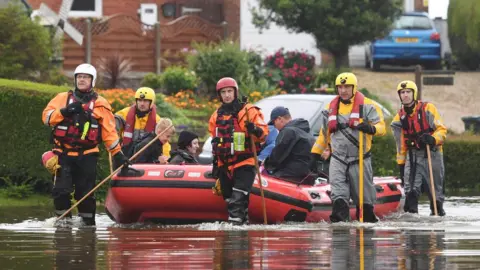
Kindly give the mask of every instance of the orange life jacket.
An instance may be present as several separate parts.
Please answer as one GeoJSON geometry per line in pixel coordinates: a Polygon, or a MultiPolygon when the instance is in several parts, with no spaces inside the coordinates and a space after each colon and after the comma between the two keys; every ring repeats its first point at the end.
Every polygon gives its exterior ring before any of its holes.
{"type": "Polygon", "coordinates": [[[419,143],[419,137],[425,133],[432,134],[434,130],[430,127],[426,115],[426,110],[427,102],[418,101],[414,112],[410,115],[405,111],[403,107],[399,110],[400,119],[402,126],[402,133],[403,131],[405,145],[408,147],[414,147],[418,149],[422,148],[419,143]]]}
{"type": "MultiPolygon", "coordinates": [[[[212,147],[214,155],[226,164],[231,165],[253,157],[253,154],[250,142],[250,137],[247,131],[243,131],[240,127],[239,123],[243,119],[238,119],[238,115],[234,114],[229,118],[224,115],[220,114],[216,118],[215,136],[212,140],[212,147]],[[234,133],[243,133],[245,139],[243,145],[244,151],[239,151],[235,150],[234,133]]],[[[255,143],[256,151],[259,152],[261,147],[260,143],[255,143]]]]}
{"type": "MultiPolygon", "coordinates": [[[[337,118],[340,100],[339,95],[331,101],[329,106],[328,127],[330,133],[334,133],[339,129],[347,127],[346,125],[342,127],[338,123],[337,118]]],[[[353,102],[353,107],[350,116],[348,126],[349,127],[353,128],[360,123],[360,113],[361,107],[364,103],[364,95],[360,92],[356,92],[353,102]]]]}
{"type": "MultiPolygon", "coordinates": [[[[132,105],[127,115],[126,120],[125,128],[123,134],[123,146],[127,146],[132,142],[135,124],[136,109],[136,105],[132,105]]],[[[149,113],[145,129],[146,132],[154,132],[156,124],[156,108],[157,107],[153,106],[149,113]]]]}
{"type": "MultiPolygon", "coordinates": [[[[96,99],[99,96],[95,93],[94,97],[86,104],[82,104],[84,112],[84,115],[77,114],[70,117],[65,117],[64,120],[57,125],[53,127],[52,135],[58,147],[67,150],[67,148],[62,145],[67,144],[74,148],[68,148],[68,151],[83,151],[95,148],[101,141],[101,128],[97,120],[92,115],[96,99]]],[[[72,103],[77,101],[72,91],[69,91],[67,101],[67,106],[72,103]]]]}

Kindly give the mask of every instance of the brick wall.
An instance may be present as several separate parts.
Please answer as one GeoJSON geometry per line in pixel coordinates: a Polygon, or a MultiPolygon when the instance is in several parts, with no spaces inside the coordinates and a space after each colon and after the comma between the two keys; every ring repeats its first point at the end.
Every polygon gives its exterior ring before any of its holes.
{"type": "Polygon", "coordinates": [[[428,6],[429,2],[435,1],[433,0],[415,0],[414,5],[414,7],[415,11],[419,11],[419,12],[423,11],[428,13],[428,6]]]}

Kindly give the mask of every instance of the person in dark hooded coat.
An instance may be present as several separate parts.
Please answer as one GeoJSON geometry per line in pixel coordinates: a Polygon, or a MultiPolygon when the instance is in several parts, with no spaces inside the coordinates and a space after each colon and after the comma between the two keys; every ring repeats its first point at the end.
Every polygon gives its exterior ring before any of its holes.
{"type": "Polygon", "coordinates": [[[199,146],[198,134],[185,130],[180,133],[178,141],[178,149],[171,152],[171,158],[169,161],[170,164],[197,164],[199,163],[195,156],[199,146]]]}
{"type": "Polygon", "coordinates": [[[265,167],[273,176],[284,179],[299,182],[310,174],[310,164],[312,160],[310,150],[315,142],[315,138],[309,133],[310,129],[308,121],[302,118],[292,119],[289,110],[281,105],[272,110],[269,124],[273,124],[279,131],[275,144],[276,144],[269,157],[265,161],[265,167]]]}

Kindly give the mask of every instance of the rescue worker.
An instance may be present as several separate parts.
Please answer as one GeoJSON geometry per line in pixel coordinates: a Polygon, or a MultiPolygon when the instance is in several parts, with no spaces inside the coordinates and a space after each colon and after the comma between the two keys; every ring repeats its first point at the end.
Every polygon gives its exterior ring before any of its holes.
{"type": "MultiPolygon", "coordinates": [[[[135,104],[118,111],[115,115],[116,127],[122,139],[122,150],[129,159],[133,154],[133,149],[139,142],[143,140],[148,133],[154,134],[156,124],[161,120],[160,116],[156,113],[155,94],[154,90],[148,87],[140,87],[135,94],[135,104]]],[[[163,152],[165,156],[169,157],[170,155],[171,146],[168,142],[163,145],[163,152]]]]}
{"type": "Polygon", "coordinates": [[[255,162],[250,141],[250,136],[253,136],[257,153],[260,149],[260,145],[268,134],[268,127],[264,120],[264,117],[259,108],[240,100],[240,95],[237,83],[233,78],[228,77],[224,77],[217,82],[216,89],[219,98],[222,102],[221,107],[214,112],[209,121],[209,131],[212,137],[212,147],[214,158],[214,168],[213,175],[218,176],[221,186],[221,190],[224,198],[228,205],[228,221],[234,224],[242,224],[247,223],[249,198],[250,192],[256,175],[255,162]]]}
{"type": "MultiPolygon", "coordinates": [[[[67,92],[60,93],[51,100],[43,111],[42,118],[44,124],[53,128],[52,134],[54,146],[53,152],[58,156],[58,162],[60,167],[56,173],[52,194],[54,201],[56,215],[61,217],[71,206],[71,192],[75,189],[74,198],[79,200],[95,187],[96,175],[96,169],[99,152],[98,144],[103,141],[107,150],[112,154],[116,168],[124,164],[128,164],[128,158],[122,153],[118,136],[115,129],[114,115],[111,111],[111,107],[107,100],[100,96],[93,90],[97,76],[96,68],[89,64],[81,64],[74,70],[74,81],[75,89],[67,92]]],[[[96,202],[93,193],[78,205],[78,214],[86,225],[95,225],[95,218],[96,202]]],[[[66,216],[71,217],[70,213],[66,216]]]]}
{"type": "Polygon", "coordinates": [[[308,121],[302,118],[293,119],[287,107],[278,106],[272,110],[269,124],[273,124],[279,131],[279,135],[276,139],[276,144],[271,154],[265,161],[265,167],[273,176],[287,180],[298,182],[302,182],[310,173],[310,167],[312,156],[310,152],[316,139],[310,133],[310,127],[308,121]]]}
{"type": "Polygon", "coordinates": [[[170,164],[197,164],[199,163],[196,157],[196,154],[199,147],[199,142],[198,135],[194,133],[187,130],[185,130],[180,133],[177,144],[178,146],[177,150],[171,152],[171,157],[169,161],[170,164]]]}
{"type": "MultiPolygon", "coordinates": [[[[373,175],[371,159],[372,136],[385,136],[386,130],[382,111],[373,101],[365,97],[358,89],[357,77],[352,73],[340,73],[335,80],[337,95],[322,112],[319,136],[312,149],[312,153],[316,155],[317,160],[328,148],[331,155],[329,171],[329,179],[331,186],[331,199],[333,203],[332,210],[330,217],[331,222],[340,222],[350,220],[349,207],[349,200],[352,199],[357,208],[357,218],[359,218],[359,135],[363,134],[364,138],[363,161],[364,179],[364,222],[378,222],[374,212],[374,206],[376,198],[376,192],[373,182],[373,175]]],[[[325,154],[322,159],[329,159],[325,154]]]]}
{"type": "Polygon", "coordinates": [[[446,137],[447,129],[443,123],[443,121],[436,108],[432,103],[422,101],[417,99],[418,91],[417,85],[411,81],[401,81],[397,87],[397,91],[402,104],[401,108],[392,121],[391,126],[396,141],[397,149],[397,162],[399,166],[400,176],[404,185],[406,197],[404,208],[404,212],[418,213],[418,199],[422,191],[422,185],[425,185],[430,201],[430,209],[434,215],[433,197],[431,193],[431,189],[426,145],[430,145],[431,163],[432,167],[437,208],[438,214],[443,217],[446,214],[443,208],[444,196],[444,176],[443,147],[446,137]]]}

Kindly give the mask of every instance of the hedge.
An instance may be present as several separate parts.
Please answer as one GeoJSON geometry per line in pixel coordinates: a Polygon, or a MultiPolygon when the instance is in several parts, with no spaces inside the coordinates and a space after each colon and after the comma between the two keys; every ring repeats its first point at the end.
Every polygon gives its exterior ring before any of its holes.
{"type": "MultiPolygon", "coordinates": [[[[0,79],[0,110],[2,117],[0,124],[0,157],[0,177],[6,176],[18,179],[35,178],[35,190],[39,192],[46,192],[51,185],[51,177],[41,163],[41,154],[52,148],[49,142],[50,128],[44,126],[41,120],[42,111],[51,98],[58,92],[67,90],[67,88],[25,82],[4,80],[0,79]]],[[[479,179],[478,161],[480,160],[480,137],[476,136],[464,137],[457,138],[448,138],[445,147],[446,187],[453,190],[467,189],[471,190],[480,188],[477,183],[479,179]]],[[[390,133],[386,137],[375,138],[373,148],[373,163],[375,175],[398,175],[398,170],[395,161],[395,143],[390,133]]],[[[103,148],[98,167],[98,179],[102,179],[108,175],[109,171],[106,151],[103,148]]],[[[107,185],[98,193],[98,197],[102,197],[107,185]]]]}

